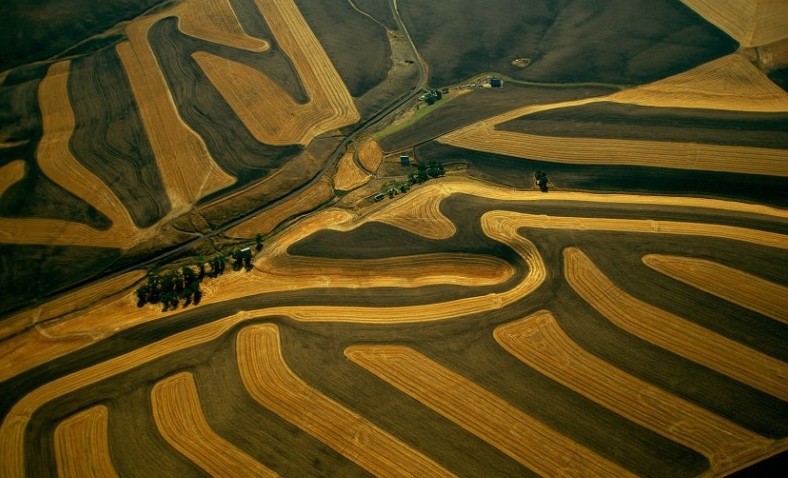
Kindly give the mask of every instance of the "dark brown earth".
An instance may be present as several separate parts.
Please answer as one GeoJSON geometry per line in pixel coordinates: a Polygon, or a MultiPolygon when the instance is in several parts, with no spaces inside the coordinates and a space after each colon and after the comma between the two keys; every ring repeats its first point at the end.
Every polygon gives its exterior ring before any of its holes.
{"type": "Polygon", "coordinates": [[[473,177],[518,188],[536,188],[532,176],[536,170],[547,172],[550,189],[598,192],[612,192],[691,196],[713,198],[719,198],[784,207],[788,206],[788,198],[784,193],[788,185],[788,180],[779,177],[715,172],[642,167],[636,166],[576,165],[524,159],[458,148],[432,141],[416,148],[416,157],[423,161],[441,161],[445,164],[454,162],[467,164],[469,174],[473,177]]]}
{"type": "Polygon", "coordinates": [[[352,96],[360,97],[384,79],[391,65],[391,52],[385,28],[352,8],[347,1],[329,3],[321,0],[295,0],[298,6],[312,30],[328,54],[352,96]],[[359,43],[363,41],[363,48],[359,43]]]}
{"type": "Polygon", "coordinates": [[[495,129],[548,136],[687,142],[783,149],[788,148],[788,113],[766,113],[676,108],[650,107],[609,102],[599,102],[580,106],[556,109],[531,114],[497,125],[495,129]]]}
{"type": "Polygon", "coordinates": [[[15,66],[50,57],[93,35],[101,33],[120,22],[134,18],[152,6],[163,2],[159,0],[121,0],[99,3],[82,0],[36,1],[10,0],[3,3],[3,13],[0,17],[0,72],[15,66]]]}
{"type": "Polygon", "coordinates": [[[170,203],[160,176],[158,166],[141,121],[136,103],[122,65],[114,49],[105,49],[93,55],[77,59],[72,62],[68,85],[70,97],[76,120],[75,130],[69,144],[76,158],[113,190],[127,209],[136,226],[142,228],[152,226],[170,211],[170,203]]]}
{"type": "Polygon", "coordinates": [[[544,104],[582,98],[605,95],[617,91],[613,88],[596,86],[562,87],[529,86],[507,83],[503,89],[493,89],[481,88],[462,95],[448,102],[416,123],[381,139],[380,144],[385,151],[396,151],[423,143],[456,129],[494,115],[502,113],[518,107],[537,104],[544,104]]]}
{"type": "Polygon", "coordinates": [[[182,117],[204,140],[212,156],[223,169],[239,179],[234,187],[265,176],[283,164],[285,160],[301,150],[300,146],[272,146],[259,143],[244,126],[221,95],[206,77],[190,54],[195,51],[206,51],[210,53],[219,53],[237,61],[254,54],[238,51],[238,55],[232,54],[232,49],[182,35],[177,28],[177,18],[166,18],[150,28],[149,37],[182,117]]]}
{"type": "Polygon", "coordinates": [[[524,2],[515,0],[435,2],[404,0],[399,3],[399,10],[423,57],[430,66],[429,82],[433,87],[454,84],[485,71],[500,72],[521,80],[560,82],[594,81],[621,84],[640,84],[669,76],[737,50],[737,43],[680,2],[669,0],[543,0],[524,2]],[[512,59],[526,56],[533,61],[525,70],[512,65],[512,59]]]}

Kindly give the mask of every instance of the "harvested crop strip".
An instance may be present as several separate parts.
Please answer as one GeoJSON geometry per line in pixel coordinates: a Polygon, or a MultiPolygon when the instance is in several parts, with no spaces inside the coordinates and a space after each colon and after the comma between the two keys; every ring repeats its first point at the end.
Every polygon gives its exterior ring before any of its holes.
{"type": "Polygon", "coordinates": [[[255,52],[265,52],[271,47],[267,41],[249,36],[243,29],[235,12],[232,8],[229,0],[188,0],[180,4],[174,11],[179,19],[179,28],[183,33],[212,42],[255,52]]]}
{"type": "Polygon", "coordinates": [[[76,478],[89,476],[102,477],[113,477],[117,475],[110,453],[108,435],[108,411],[106,406],[98,405],[74,415],[62,421],[55,430],[54,439],[58,476],[65,478],[76,478]]]}
{"type": "Polygon", "coordinates": [[[694,404],[684,400],[621,370],[583,349],[566,334],[549,311],[540,311],[526,318],[499,326],[494,333],[496,341],[515,357],[556,381],[622,416],[705,455],[709,460],[712,473],[716,475],[731,471],[741,464],[768,454],[777,444],[726,420],[694,404]]]}
{"type": "Polygon", "coordinates": [[[210,475],[216,477],[250,476],[261,477],[275,477],[279,475],[263,465],[212,430],[203,413],[198,390],[192,375],[186,371],[160,381],[152,389],[151,396],[153,415],[158,428],[167,442],[210,475]]]}
{"type": "Polygon", "coordinates": [[[788,374],[788,364],[764,354],[635,298],[624,292],[599,270],[583,252],[576,248],[566,248],[564,252],[564,272],[567,282],[583,299],[614,324],[630,333],[656,345],[774,396],[784,401],[788,400],[788,383],[785,379],[788,374]]]}
{"type": "Polygon", "coordinates": [[[503,452],[518,462],[543,476],[573,476],[581,473],[587,476],[633,476],[628,471],[600,456],[571,439],[559,433],[473,382],[408,347],[395,345],[365,346],[349,346],[344,353],[349,359],[503,452]]]}
{"type": "Polygon", "coordinates": [[[782,1],[766,0],[683,0],[681,1],[706,19],[730,35],[740,43],[742,47],[757,46],[775,42],[788,36],[785,26],[788,25],[788,4],[782,1]]]}
{"type": "Polygon", "coordinates": [[[643,257],[644,264],[661,273],[709,293],[784,323],[788,324],[788,287],[774,283],[754,275],[708,260],[688,257],[651,254],[643,257]]]}
{"type": "Polygon", "coordinates": [[[246,327],[237,334],[237,359],[242,379],[247,390],[256,401],[322,441],[375,475],[387,477],[412,476],[453,476],[449,472],[422,454],[362,417],[305,383],[290,370],[282,355],[278,329],[273,323],[246,327]]]}
{"type": "Polygon", "coordinates": [[[370,179],[370,175],[358,167],[355,162],[353,151],[348,151],[339,160],[336,173],[334,177],[334,185],[336,189],[348,191],[356,188],[366,183],[370,179]]]}

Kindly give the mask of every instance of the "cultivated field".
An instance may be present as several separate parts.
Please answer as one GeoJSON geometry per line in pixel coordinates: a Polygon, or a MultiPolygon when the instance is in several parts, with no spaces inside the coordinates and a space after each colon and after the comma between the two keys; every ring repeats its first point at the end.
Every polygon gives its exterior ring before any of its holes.
{"type": "MultiPolygon", "coordinates": [[[[132,369],[150,370],[156,382],[151,397],[156,428],[193,466],[214,473],[240,467],[281,474],[259,443],[252,448],[242,428],[231,435],[218,431],[203,402],[223,393],[209,385],[200,363],[188,375],[183,367],[201,346],[237,362],[239,381],[257,405],[366,471],[382,474],[468,475],[475,465],[456,458],[448,441],[406,431],[415,419],[387,418],[366,402],[384,391],[397,406],[419,409],[419,419],[438,427],[458,427],[469,435],[457,439],[458,446],[483,447],[488,471],[520,466],[537,473],[649,474],[644,467],[659,467],[658,475],[693,476],[704,470],[713,476],[785,449],[785,429],[775,417],[786,413],[785,362],[692,322],[694,309],[683,318],[630,296],[579,251],[588,250],[598,257],[594,238],[609,231],[636,236],[662,255],[692,240],[705,237],[705,254],[725,260],[732,274],[739,268],[725,251],[731,243],[754,248],[775,259],[788,247],[785,235],[776,232],[786,220],[784,211],[762,206],[701,199],[518,191],[467,180],[447,178],[430,183],[366,217],[337,211],[321,213],[282,231],[255,261],[255,272],[218,278],[203,305],[193,311],[165,315],[146,308],[115,322],[119,328],[90,345],[70,339],[92,329],[108,311],[133,307],[128,296],[100,309],[92,308],[48,328],[51,337],[63,337],[72,348],[56,348],[8,372],[4,384],[21,384],[0,430],[8,476],[23,476],[47,461],[23,444],[24,429],[109,442],[111,454],[124,453],[112,437],[103,437],[99,412],[82,415],[76,401],[54,406],[67,394],[106,405],[110,415],[122,389],[95,387],[116,381],[136,390],[132,369]],[[658,376],[630,368],[627,362],[605,356],[589,358],[589,337],[579,341],[566,309],[598,311],[610,322],[598,331],[624,330],[696,365],[672,370],[712,396],[687,395],[681,383],[666,384],[658,376]],[[504,381],[483,379],[502,358],[503,348],[592,402],[582,405],[586,419],[650,446],[598,439],[560,418],[567,392],[556,390],[544,396],[545,379],[523,380],[524,369],[504,381]],[[61,368],[61,379],[35,379],[39,386],[21,385],[38,376],[36,364],[56,364],[82,351],[105,358],[81,370],[61,368]],[[364,236],[383,226],[405,225],[406,244],[432,252],[401,256],[388,240],[365,242],[364,236]],[[342,326],[347,336],[320,353],[301,330],[342,326]],[[477,366],[457,354],[470,333],[486,345],[477,366]],[[669,220],[637,220],[617,216],[636,207],[665,211],[669,220]],[[741,397],[735,407],[716,402],[710,386],[741,397]],[[149,345],[115,347],[130,334],[153,338],[149,345]],[[577,309],[571,294],[551,295],[568,284],[588,304],[577,309]],[[59,424],[38,421],[52,413],[81,417],[59,424]],[[526,382],[537,395],[525,402],[515,393],[526,382]],[[368,392],[359,387],[371,379],[360,370],[369,370],[381,381],[368,392]],[[593,380],[600,373],[621,385],[610,388],[593,380]],[[561,316],[541,313],[520,321],[545,304],[561,316]],[[246,312],[228,314],[238,300],[247,301],[246,312]],[[715,224],[713,212],[722,210],[731,219],[715,224]],[[561,231],[571,231],[575,236],[562,247],[561,231]],[[319,378],[327,361],[339,369],[319,378]],[[314,360],[296,351],[305,346],[315,351],[314,360]],[[545,333],[553,345],[545,348],[536,333],[545,333]],[[352,299],[344,292],[351,289],[362,295],[352,299]],[[192,326],[185,331],[177,325],[188,320],[192,326]],[[364,291],[389,290],[386,296],[364,291]],[[350,374],[336,383],[336,373],[350,374]],[[602,418],[610,412],[623,418],[602,418]],[[526,353],[533,346],[541,355],[526,353]]],[[[776,264],[762,272],[775,287],[784,287],[785,279],[776,264]]],[[[752,317],[752,335],[767,321],[784,324],[784,313],[777,320],[752,317]]],[[[506,367],[505,376],[519,369],[508,362],[506,367]]],[[[647,269],[628,269],[630,274],[644,274],[647,269]]],[[[58,467],[76,466],[58,458],[58,467]]]]}
{"type": "MultiPolygon", "coordinates": [[[[117,6],[130,17],[116,18],[99,9],[74,25],[73,37],[113,24],[63,56],[0,74],[0,285],[0,339],[0,477],[96,476],[445,477],[630,476],[686,478],[770,473],[747,468],[780,466],[788,451],[788,216],[784,191],[788,190],[788,94],[768,78],[767,64],[781,55],[782,4],[664,0],[436,2],[354,0],[330,5],[318,0],[189,0],[162,4],[135,18],[147,2],[127,0],[117,6]],[[424,90],[452,85],[448,99],[416,122],[403,120],[424,90]],[[253,255],[245,267],[215,264],[247,246],[253,255]],[[401,150],[417,163],[444,166],[402,168],[394,161],[401,150]],[[493,73],[504,77],[504,89],[473,85],[493,73]],[[401,184],[415,176],[396,196],[374,199],[380,189],[401,184]],[[547,172],[549,193],[534,185],[535,171],[547,172]],[[60,294],[43,301],[42,283],[60,294]],[[194,284],[197,276],[201,293],[184,296],[194,284]]],[[[27,12],[43,21],[69,6],[45,2],[27,12]]]]}

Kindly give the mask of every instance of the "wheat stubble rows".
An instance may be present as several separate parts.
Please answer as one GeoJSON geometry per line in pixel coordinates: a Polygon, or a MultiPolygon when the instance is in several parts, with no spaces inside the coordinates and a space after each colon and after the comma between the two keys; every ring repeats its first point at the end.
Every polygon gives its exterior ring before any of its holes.
{"type": "MultiPolygon", "coordinates": [[[[289,342],[274,323],[248,324],[269,317],[282,317],[310,328],[332,323],[358,328],[383,325],[388,331],[371,344],[349,343],[337,360],[349,361],[446,420],[465,430],[519,464],[541,474],[591,474],[621,476],[631,472],[605,455],[604,447],[582,444],[499,396],[497,390],[481,387],[471,378],[399,341],[400,331],[432,323],[450,323],[472,314],[505,317],[495,333],[500,346],[540,373],[643,428],[694,450],[708,459],[710,476],[731,470],[785,448],[785,437],[767,438],[684,398],[680,398],[595,356],[567,336],[552,316],[541,314],[520,321],[518,304],[537,294],[540,288],[563,276],[581,297],[615,325],[660,347],[783,400],[786,396],[785,363],[625,294],[575,247],[552,252],[529,240],[529,230],[575,231],[588,236],[607,231],[648,237],[707,238],[782,250],[788,247],[785,236],[775,232],[721,224],[531,214],[494,208],[476,214],[484,236],[511,249],[524,271],[518,275],[512,261],[476,253],[437,253],[381,259],[338,260],[287,255],[289,246],[324,229],[350,234],[364,224],[396,224],[425,241],[445,241],[467,225],[456,215],[447,215],[440,205],[458,192],[526,206],[545,197],[476,183],[444,179],[362,219],[343,213],[320,213],[281,233],[256,263],[256,272],[229,278],[214,292],[241,299],[260,279],[268,285],[261,290],[298,291],[298,283],[319,285],[329,292],[336,286],[363,291],[386,285],[386,293],[451,284],[469,288],[462,298],[416,304],[364,305],[348,297],[347,304],[263,306],[266,295],[246,312],[226,314],[43,384],[21,397],[8,411],[0,428],[3,476],[26,476],[26,460],[37,460],[34,450],[25,445],[25,434],[36,412],[70,394],[80,395],[103,381],[119,380],[126,373],[236,333],[234,353],[245,391],[259,405],[370,473],[394,476],[411,474],[435,476],[455,474],[451,464],[425,454],[416,439],[405,440],[356,408],[352,398],[338,396],[316,388],[291,368],[283,351],[289,342]],[[264,271],[269,266],[288,269],[289,284],[279,283],[264,271]],[[551,269],[543,253],[565,255],[565,269],[551,269]],[[497,287],[507,284],[503,290],[475,294],[474,287],[497,287]],[[432,221],[409,220],[423,214],[432,221]],[[439,199],[426,200],[429,192],[439,199]]],[[[260,474],[278,472],[234,443],[234,438],[217,434],[200,403],[205,399],[221,400],[222,390],[196,384],[185,370],[172,370],[159,377],[150,395],[157,433],[190,462],[212,474],[259,467],[260,474]]],[[[65,474],[76,466],[111,468],[111,454],[127,452],[106,439],[106,415],[113,410],[98,407],[72,410],[54,430],[58,468],[65,474]],[[77,463],[68,460],[88,448],[105,451],[77,463]]],[[[753,209],[779,220],[782,212],[732,203],[695,201],[693,207],[723,207],[744,215],[753,209]]],[[[555,195],[556,203],[577,214],[572,199],[603,205],[613,198],[595,195],[555,195]]],[[[715,293],[742,306],[764,312],[766,298],[748,302],[722,289],[715,293]]],[[[657,203],[669,208],[688,204],[675,199],[629,196],[631,203],[657,203]]],[[[684,280],[703,289],[703,267],[684,280]]],[[[759,279],[727,266],[725,277],[759,279]]],[[[79,329],[65,320],[59,330],[79,329]]],[[[312,348],[297,353],[320,354],[312,348]]]]}

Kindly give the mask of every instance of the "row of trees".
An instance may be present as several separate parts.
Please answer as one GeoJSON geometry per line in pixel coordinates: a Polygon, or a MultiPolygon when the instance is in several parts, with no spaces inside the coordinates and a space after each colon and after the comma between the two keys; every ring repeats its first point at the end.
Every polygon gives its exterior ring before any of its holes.
{"type": "MultiPolygon", "coordinates": [[[[232,269],[239,272],[242,268],[249,272],[253,267],[251,262],[252,256],[250,248],[234,250],[229,257],[223,253],[219,253],[207,260],[199,259],[193,266],[185,266],[178,270],[169,271],[165,273],[151,272],[148,276],[148,280],[136,290],[137,306],[142,307],[147,304],[161,304],[164,311],[178,308],[181,304],[186,307],[192,304],[199,305],[203,295],[200,286],[204,278],[215,278],[224,273],[229,258],[233,259],[232,269]]],[[[257,234],[256,239],[256,251],[261,251],[263,247],[261,234],[257,234]]]]}
{"type": "Polygon", "coordinates": [[[427,164],[421,163],[416,164],[417,171],[409,174],[408,178],[404,182],[387,187],[385,191],[389,197],[393,197],[397,194],[401,193],[405,193],[415,184],[420,184],[425,182],[432,178],[440,177],[445,175],[445,169],[442,163],[435,161],[431,161],[427,164]]]}

